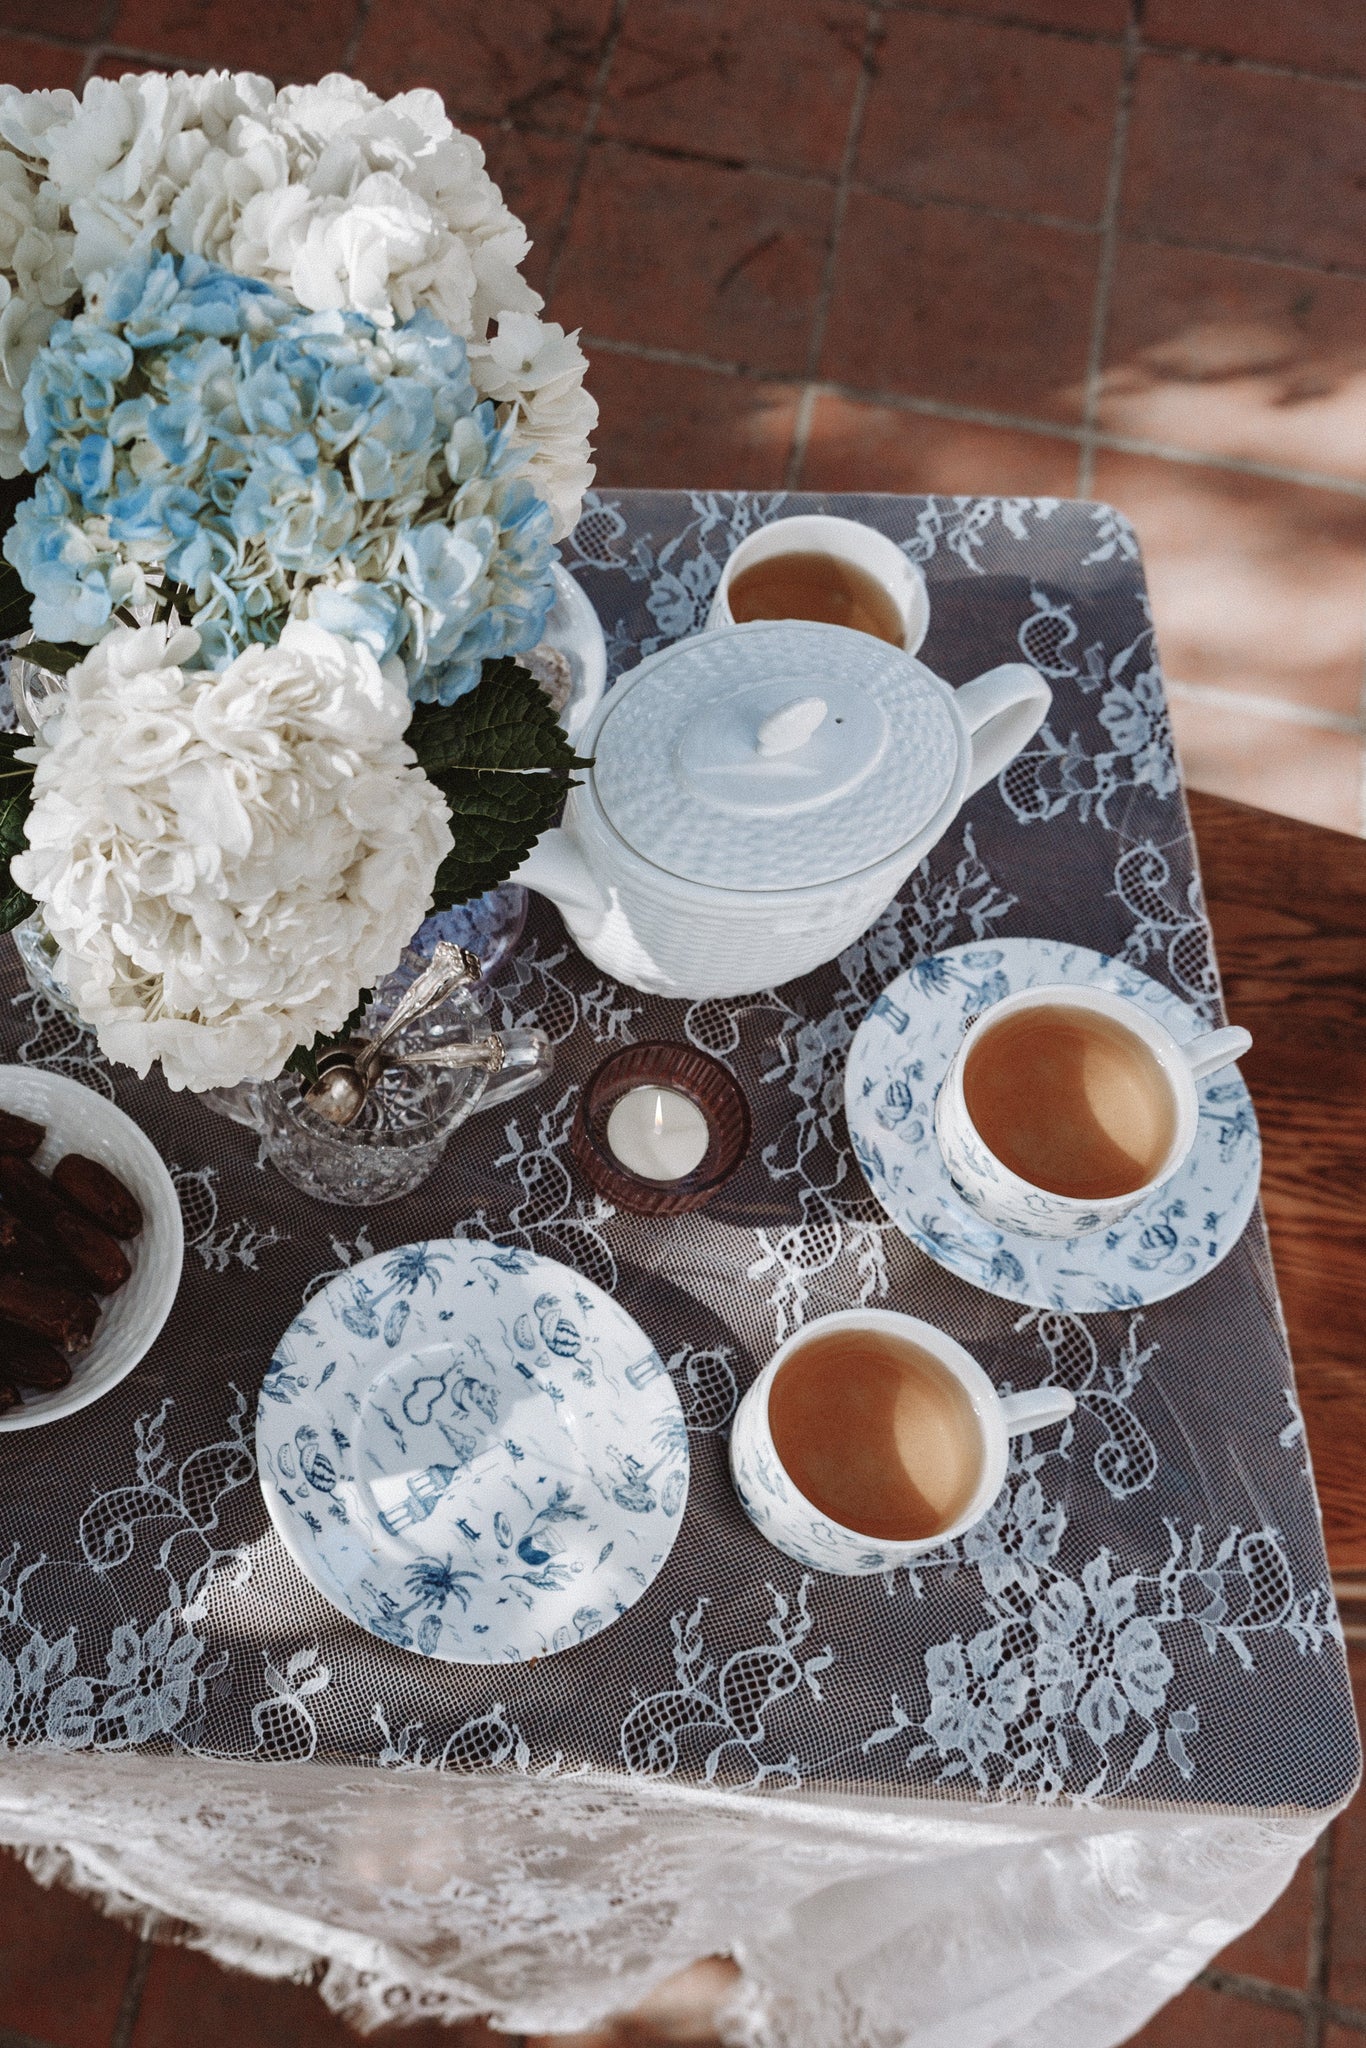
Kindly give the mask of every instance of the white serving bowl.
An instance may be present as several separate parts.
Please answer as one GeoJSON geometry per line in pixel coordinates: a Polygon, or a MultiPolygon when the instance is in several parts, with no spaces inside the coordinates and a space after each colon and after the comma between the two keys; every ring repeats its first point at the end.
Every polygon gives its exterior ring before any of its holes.
{"type": "Polygon", "coordinates": [[[180,1205],[169,1172],[148,1137],[125,1113],[102,1096],[68,1078],[37,1068],[0,1064],[0,1108],[46,1126],[48,1133],[34,1158],[35,1165],[48,1172],[66,1152],[79,1152],[100,1162],[131,1189],[144,1212],[143,1232],[123,1245],[133,1268],[130,1280],[116,1294],[103,1298],[100,1322],[90,1348],[72,1360],[74,1377],[66,1387],[50,1392],[27,1392],[21,1405],[0,1417],[0,1432],[32,1429],[89,1406],[126,1377],[151,1347],[170,1314],[181,1276],[184,1232],[180,1205]]]}

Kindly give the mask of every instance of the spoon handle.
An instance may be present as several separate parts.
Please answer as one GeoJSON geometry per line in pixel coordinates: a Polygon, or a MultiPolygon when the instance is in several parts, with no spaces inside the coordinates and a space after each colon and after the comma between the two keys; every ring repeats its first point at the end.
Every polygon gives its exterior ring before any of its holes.
{"type": "Polygon", "coordinates": [[[357,1070],[368,1084],[385,1063],[382,1057],[383,1048],[403,1028],[418,1017],[436,1008],[458,989],[474,985],[482,974],[482,964],[476,955],[447,941],[438,941],[430,965],[421,973],[399,1000],[388,1018],[357,1058],[357,1070]]]}
{"type": "Polygon", "coordinates": [[[477,1042],[442,1046],[389,1056],[381,1062],[386,1069],[401,1066],[428,1066],[449,1069],[481,1068],[496,1074],[504,1065],[505,1051],[502,1039],[495,1035],[477,1042]]]}

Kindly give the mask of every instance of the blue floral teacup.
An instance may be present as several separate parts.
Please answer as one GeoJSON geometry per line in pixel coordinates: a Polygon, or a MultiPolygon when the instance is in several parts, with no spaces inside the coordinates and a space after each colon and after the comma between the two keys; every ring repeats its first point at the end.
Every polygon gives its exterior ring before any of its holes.
{"type": "MultiPolygon", "coordinates": [[[[861,1308],[816,1319],[788,1337],[747,1392],[735,1416],[730,1445],[731,1475],[739,1501],[760,1534],[777,1549],[811,1569],[844,1576],[871,1575],[910,1565],[964,1533],[987,1512],[1000,1491],[1007,1471],[1010,1438],[1064,1421],[1077,1405],[1071,1391],[1055,1385],[1002,1397],[976,1360],[950,1336],[927,1322],[897,1312],[861,1308]],[[971,1485],[957,1512],[924,1536],[906,1540],[872,1536],[834,1520],[802,1492],[779,1456],[770,1417],[770,1396],[777,1376],[795,1352],[839,1332],[883,1335],[923,1351],[955,1381],[966,1401],[958,1404],[971,1439],[965,1446],[971,1485]]],[[[870,1456],[867,1441],[851,1432],[846,1455],[851,1459],[870,1456]]],[[[838,1457],[842,1449],[838,1442],[827,1447],[838,1457]]]]}
{"type": "Polygon", "coordinates": [[[957,1191],[972,1210],[993,1226],[1038,1238],[1066,1240],[1107,1230],[1144,1203],[1182,1166],[1194,1143],[1199,1117],[1197,1082],[1241,1057],[1253,1043],[1246,1029],[1232,1027],[1205,1033],[1185,1044],[1178,1042],[1151,1011],[1103,988],[1061,984],[1033,986],[1006,997],[979,1014],[964,1034],[938,1091],[933,1124],[941,1156],[957,1191]],[[1138,1040],[1154,1058],[1167,1096],[1162,1155],[1119,1192],[1068,1194],[1027,1179],[997,1156],[974,1123],[965,1094],[966,1068],[984,1038],[1008,1019],[1030,1010],[1065,1011],[1107,1020],[1138,1040]]]}

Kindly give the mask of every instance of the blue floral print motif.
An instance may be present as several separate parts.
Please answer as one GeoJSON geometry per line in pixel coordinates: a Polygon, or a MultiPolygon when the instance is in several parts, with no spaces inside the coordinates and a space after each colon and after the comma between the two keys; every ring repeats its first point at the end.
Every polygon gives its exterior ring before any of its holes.
{"type": "Polygon", "coordinates": [[[378,1636],[425,1655],[475,1663],[534,1659],[586,1638],[628,1609],[662,1566],[678,1529],[687,1493],[689,1439],[672,1379],[637,1327],[586,1278],[515,1246],[465,1239],[415,1245],[342,1265],[309,1301],[279,1345],[258,1410],[258,1438],[267,1503],[294,1558],[335,1604],[378,1636]]]}

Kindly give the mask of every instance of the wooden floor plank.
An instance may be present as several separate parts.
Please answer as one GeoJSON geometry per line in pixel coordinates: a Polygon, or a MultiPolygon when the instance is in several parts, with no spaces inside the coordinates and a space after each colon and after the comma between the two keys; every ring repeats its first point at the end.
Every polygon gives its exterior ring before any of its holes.
{"type": "Polygon", "coordinates": [[[1366,841],[1193,792],[1190,801],[1230,1018],[1252,1031],[1255,1045],[1241,1065],[1257,1106],[1264,1142],[1263,1196],[1323,1509],[1328,1548],[1335,1574],[1345,1580],[1366,1579],[1366,841]]]}

